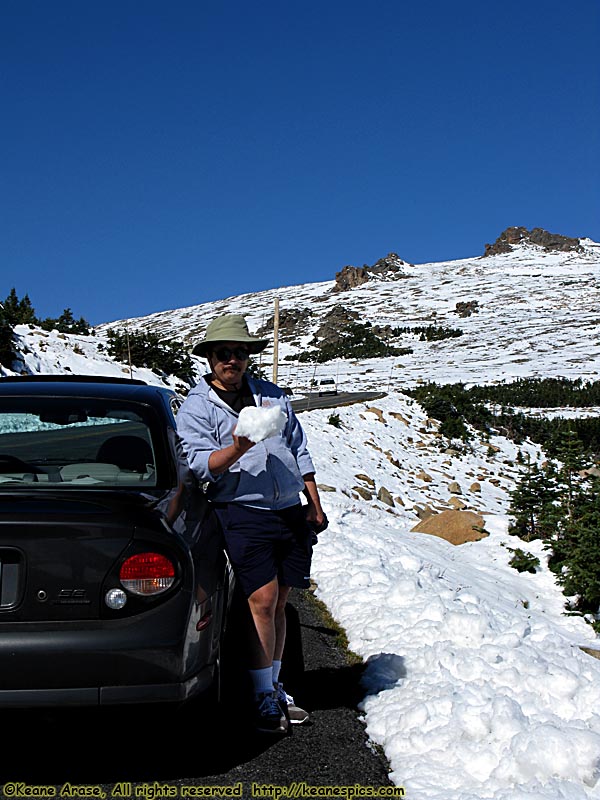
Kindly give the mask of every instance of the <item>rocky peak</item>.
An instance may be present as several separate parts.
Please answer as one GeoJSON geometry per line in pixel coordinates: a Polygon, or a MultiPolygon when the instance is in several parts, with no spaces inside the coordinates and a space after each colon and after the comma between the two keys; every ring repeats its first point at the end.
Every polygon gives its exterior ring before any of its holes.
{"type": "Polygon", "coordinates": [[[403,267],[409,263],[401,259],[397,254],[392,252],[385,257],[379,260],[372,266],[365,265],[358,267],[349,265],[344,267],[342,270],[336,273],[336,283],[332,291],[337,292],[346,291],[367,282],[374,277],[392,280],[399,278],[404,277],[403,267]]]}
{"type": "Polygon", "coordinates": [[[541,228],[535,228],[530,231],[523,227],[509,227],[501,234],[493,245],[485,244],[485,250],[484,257],[494,255],[511,252],[514,245],[525,244],[532,244],[541,247],[547,251],[569,251],[584,252],[579,239],[551,233],[541,228]]]}
{"type": "Polygon", "coordinates": [[[407,266],[408,263],[401,259],[397,254],[392,252],[385,257],[378,260],[373,266],[368,268],[368,271],[377,274],[385,275],[388,273],[403,273],[402,267],[407,266]]]}

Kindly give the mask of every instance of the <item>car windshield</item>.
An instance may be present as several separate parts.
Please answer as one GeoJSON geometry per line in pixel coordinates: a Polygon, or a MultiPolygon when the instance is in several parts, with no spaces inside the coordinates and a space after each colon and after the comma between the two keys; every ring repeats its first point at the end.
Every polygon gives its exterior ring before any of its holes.
{"type": "Polygon", "coordinates": [[[131,486],[150,488],[156,487],[155,454],[149,421],[152,416],[138,405],[86,398],[36,397],[0,399],[0,489],[37,488],[119,488],[131,486]]]}

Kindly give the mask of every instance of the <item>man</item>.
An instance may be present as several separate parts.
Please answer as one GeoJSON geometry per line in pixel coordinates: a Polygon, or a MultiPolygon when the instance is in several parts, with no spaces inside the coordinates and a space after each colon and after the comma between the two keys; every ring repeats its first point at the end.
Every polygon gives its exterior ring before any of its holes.
{"type": "Polygon", "coordinates": [[[291,587],[308,588],[312,551],[310,524],[319,530],[325,522],[305,434],[284,391],[273,383],[252,378],[246,374],[249,356],[265,349],[269,341],[250,335],[244,316],[226,313],[208,324],[204,339],[191,351],[208,359],[210,371],[188,395],[177,415],[177,425],[189,465],[200,482],[206,485],[207,496],[213,502],[222,525],[226,548],[239,585],[247,600],[250,613],[250,670],[255,698],[256,728],[266,732],[285,732],[289,723],[302,723],[308,719],[308,713],[294,704],[292,697],[285,692],[279,678],[286,633],[285,607],[291,587]],[[256,443],[246,436],[236,436],[237,416],[246,406],[279,407],[285,415],[286,423],[281,432],[256,443]],[[303,508],[299,493],[305,494],[306,503],[303,508]]]}

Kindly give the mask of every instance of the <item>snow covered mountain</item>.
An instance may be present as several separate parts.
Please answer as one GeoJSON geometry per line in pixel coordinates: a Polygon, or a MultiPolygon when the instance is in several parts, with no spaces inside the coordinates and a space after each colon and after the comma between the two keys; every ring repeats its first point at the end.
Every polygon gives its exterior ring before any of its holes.
{"type": "MultiPolygon", "coordinates": [[[[191,344],[201,337],[209,320],[223,312],[245,313],[251,332],[271,330],[276,298],[279,302],[279,382],[294,387],[306,386],[311,379],[327,376],[337,377],[342,389],[400,389],[420,381],[484,383],[532,376],[595,379],[600,371],[600,243],[580,239],[580,251],[549,250],[526,240],[510,246],[510,252],[447,262],[410,265],[397,258],[398,270],[365,271],[365,282],[339,291],[344,282],[339,280],[285,287],[162,312],[135,319],[114,321],[98,327],[99,336],[109,327],[152,330],[191,344]],[[296,359],[307,347],[328,316],[337,310],[339,315],[384,328],[436,326],[462,330],[463,336],[436,341],[422,341],[410,332],[390,341],[395,347],[412,348],[410,355],[361,362],[327,363],[316,367],[299,364],[296,359]]],[[[272,367],[273,346],[263,354],[261,365],[268,374],[272,367]]]]}
{"type": "MultiPolygon", "coordinates": [[[[96,327],[94,337],[63,335],[17,325],[23,357],[23,371],[59,372],[66,368],[83,373],[98,370],[103,374],[131,374],[127,364],[115,364],[103,351],[108,328],[151,331],[193,346],[214,316],[227,312],[244,313],[252,332],[272,333],[276,299],[279,311],[278,382],[300,391],[322,377],[336,377],[341,390],[372,389],[400,390],[421,381],[481,383],[512,380],[518,377],[556,377],[594,379],[600,374],[600,244],[581,238],[576,250],[547,249],[525,236],[499,254],[488,246],[490,254],[456,261],[411,265],[392,254],[372,267],[347,267],[337,273],[337,280],[283,287],[151,314],[144,317],[111,321],[96,327]],[[374,326],[385,338],[388,329],[434,327],[462,330],[461,336],[426,342],[410,331],[388,339],[391,347],[413,350],[405,355],[354,361],[337,360],[318,365],[300,364],[297,357],[308,348],[316,335],[349,319],[374,326]],[[353,271],[355,282],[346,279],[353,271]]],[[[261,356],[260,366],[270,376],[273,365],[273,344],[261,356]]],[[[132,374],[155,383],[161,379],[146,370],[133,368],[132,374]]],[[[204,362],[196,358],[199,374],[204,370],[204,362]]]]}

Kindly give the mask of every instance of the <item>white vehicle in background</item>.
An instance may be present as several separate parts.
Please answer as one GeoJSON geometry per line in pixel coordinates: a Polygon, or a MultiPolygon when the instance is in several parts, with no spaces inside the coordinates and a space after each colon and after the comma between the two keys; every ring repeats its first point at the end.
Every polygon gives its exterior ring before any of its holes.
{"type": "Polygon", "coordinates": [[[332,378],[324,378],[319,381],[319,389],[318,396],[337,395],[337,388],[335,380],[332,378]]]}

